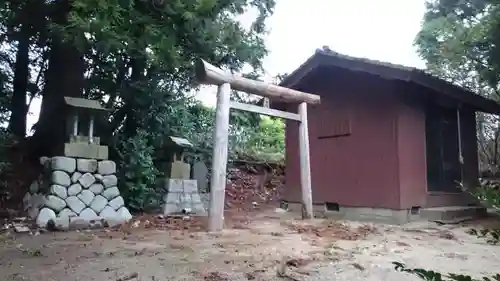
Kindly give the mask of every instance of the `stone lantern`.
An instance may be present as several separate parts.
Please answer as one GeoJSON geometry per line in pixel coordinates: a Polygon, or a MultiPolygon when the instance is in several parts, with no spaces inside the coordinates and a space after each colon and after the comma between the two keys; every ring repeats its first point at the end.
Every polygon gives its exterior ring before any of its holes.
{"type": "Polygon", "coordinates": [[[191,179],[191,165],[184,160],[186,150],[194,147],[187,139],[184,138],[169,136],[164,145],[164,149],[166,153],[166,159],[168,159],[166,165],[166,178],[163,187],[163,213],[167,215],[179,213],[197,215],[207,215],[206,209],[198,190],[197,179],[191,179]]]}
{"type": "Polygon", "coordinates": [[[167,153],[167,157],[168,161],[167,166],[167,178],[176,179],[190,179],[190,173],[191,169],[190,164],[184,162],[184,154],[186,150],[194,146],[186,139],[184,138],[169,136],[166,141],[164,147],[167,153]]]}
{"type": "Polygon", "coordinates": [[[69,136],[69,142],[64,144],[64,156],[73,157],[102,160],[108,158],[108,147],[106,146],[100,145],[100,138],[95,135],[95,118],[101,116],[109,110],[103,107],[98,101],[80,98],[70,97],[64,97],[66,108],[67,123],[66,128],[67,135],[69,136]]]}

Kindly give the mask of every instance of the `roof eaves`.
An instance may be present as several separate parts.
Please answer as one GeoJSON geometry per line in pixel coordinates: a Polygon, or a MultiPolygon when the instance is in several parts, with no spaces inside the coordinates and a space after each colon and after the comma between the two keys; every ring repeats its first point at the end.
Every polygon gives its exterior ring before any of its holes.
{"type": "Polygon", "coordinates": [[[318,50],[303,63],[291,73],[284,78],[279,84],[279,86],[285,87],[292,88],[298,84],[302,78],[303,78],[312,70],[319,65],[317,60],[318,50]]]}
{"type": "Polygon", "coordinates": [[[473,106],[482,111],[495,114],[500,114],[500,104],[490,99],[485,98],[465,89],[438,78],[418,68],[399,65],[364,58],[360,58],[344,55],[328,49],[317,49],[315,53],[300,66],[284,79],[279,85],[291,88],[295,86],[309,73],[315,68],[319,66],[335,66],[353,71],[360,71],[388,79],[398,80],[418,84],[422,86],[439,92],[473,106]]]}
{"type": "Polygon", "coordinates": [[[422,70],[417,70],[413,72],[409,82],[417,83],[422,86],[442,93],[457,100],[462,102],[462,103],[471,105],[480,111],[497,115],[500,114],[500,104],[493,100],[479,95],[465,88],[458,86],[447,81],[434,76],[422,70]]]}
{"type": "Polygon", "coordinates": [[[99,101],[94,100],[75,97],[71,97],[65,96],[64,99],[65,104],[70,107],[88,110],[95,111],[110,111],[110,110],[102,106],[99,102],[99,101]]]}

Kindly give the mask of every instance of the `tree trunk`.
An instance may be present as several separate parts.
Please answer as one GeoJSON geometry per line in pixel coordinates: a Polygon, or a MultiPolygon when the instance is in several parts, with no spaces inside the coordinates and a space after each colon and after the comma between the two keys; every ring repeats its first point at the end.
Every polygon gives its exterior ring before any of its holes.
{"type": "Polygon", "coordinates": [[[13,85],[13,94],[11,102],[11,115],[9,125],[9,129],[16,137],[24,138],[26,133],[27,119],[27,115],[28,109],[26,103],[26,96],[29,78],[29,62],[30,64],[29,56],[30,38],[28,32],[29,26],[23,25],[21,29],[19,39],[15,65],[13,85]]]}
{"type": "Polygon", "coordinates": [[[129,85],[126,94],[124,109],[126,117],[124,125],[124,132],[127,137],[133,137],[136,133],[138,125],[137,115],[134,112],[138,105],[136,101],[137,97],[136,93],[143,84],[145,77],[146,64],[146,60],[141,54],[136,54],[135,58],[131,59],[131,66],[132,70],[129,85]]]}
{"type": "MultiPolygon", "coordinates": [[[[64,142],[67,136],[65,136],[65,116],[61,116],[61,109],[64,108],[64,96],[81,97],[84,84],[84,76],[85,66],[84,55],[74,46],[70,42],[66,42],[62,40],[61,36],[53,35],[49,58],[49,63],[46,75],[46,80],[40,113],[39,120],[35,127],[35,133],[33,137],[33,141],[36,147],[34,153],[36,157],[44,156],[52,156],[56,148],[64,142]]],[[[59,24],[64,24],[67,20],[67,16],[70,10],[70,4],[67,0],[59,2],[59,9],[54,17],[54,21],[59,24]]]]}

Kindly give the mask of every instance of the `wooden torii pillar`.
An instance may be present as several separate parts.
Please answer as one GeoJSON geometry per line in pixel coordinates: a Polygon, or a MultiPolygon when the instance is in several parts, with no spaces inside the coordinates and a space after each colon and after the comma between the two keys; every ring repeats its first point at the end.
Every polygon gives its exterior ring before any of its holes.
{"type": "Polygon", "coordinates": [[[245,78],[228,73],[200,59],[196,63],[196,79],[203,84],[209,84],[218,86],[212,165],[209,219],[209,231],[217,231],[223,229],[224,217],[224,207],[228,153],[229,118],[231,108],[276,117],[292,120],[299,122],[299,142],[300,170],[302,201],[302,219],[313,219],[313,210],[311,184],[307,108],[307,104],[320,104],[320,96],[245,78]],[[230,101],[231,88],[240,91],[290,103],[299,103],[298,114],[242,103],[230,101]]]}

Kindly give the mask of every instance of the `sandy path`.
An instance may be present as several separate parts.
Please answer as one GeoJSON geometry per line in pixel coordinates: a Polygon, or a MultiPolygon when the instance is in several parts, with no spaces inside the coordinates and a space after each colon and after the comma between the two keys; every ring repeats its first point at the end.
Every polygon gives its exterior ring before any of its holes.
{"type": "Polygon", "coordinates": [[[258,215],[245,229],[228,229],[219,234],[195,233],[138,228],[127,234],[117,231],[100,231],[55,233],[46,233],[36,236],[27,234],[3,237],[0,242],[0,280],[22,280],[37,281],[62,280],[66,281],[117,280],[137,275],[129,280],[151,281],[156,280],[339,280],[359,281],[364,280],[390,281],[419,280],[414,277],[393,271],[392,261],[401,261],[412,267],[421,267],[443,271],[468,274],[478,277],[496,273],[500,262],[500,248],[489,245],[465,233],[466,226],[437,226],[432,223],[415,223],[402,227],[377,224],[365,225],[353,222],[334,223],[320,220],[305,224],[293,219],[288,215],[272,214],[258,215]],[[286,260],[289,265],[286,271],[292,278],[278,276],[277,271],[286,260]]]}

